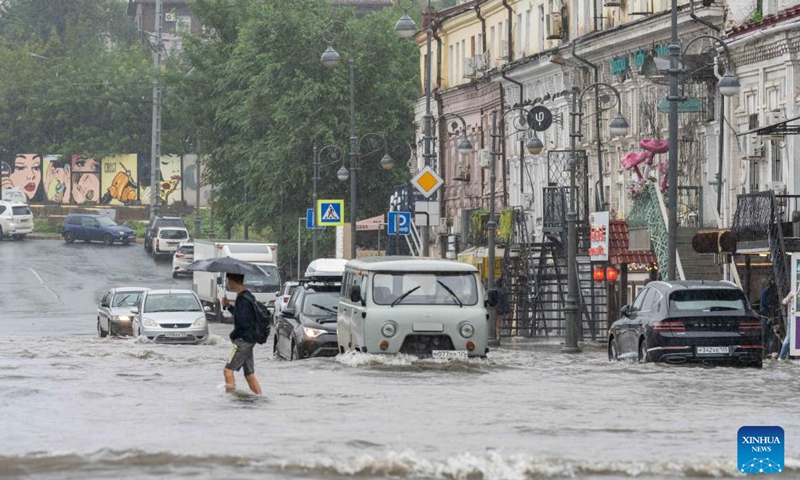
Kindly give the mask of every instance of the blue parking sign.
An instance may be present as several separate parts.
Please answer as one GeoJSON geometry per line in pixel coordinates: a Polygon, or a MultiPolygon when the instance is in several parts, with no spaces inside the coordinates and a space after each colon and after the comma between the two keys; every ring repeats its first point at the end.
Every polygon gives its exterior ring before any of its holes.
{"type": "Polygon", "coordinates": [[[389,212],[388,217],[388,235],[411,235],[411,216],[410,212],[400,211],[395,212],[389,212]]]}
{"type": "Polygon", "coordinates": [[[344,225],[344,218],[343,214],[344,206],[344,200],[318,200],[316,205],[317,225],[322,226],[339,226],[344,225]]]}
{"type": "Polygon", "coordinates": [[[309,229],[325,229],[325,227],[323,226],[314,226],[314,210],[313,208],[309,208],[308,210],[307,208],[306,223],[306,228],[309,229]]]}

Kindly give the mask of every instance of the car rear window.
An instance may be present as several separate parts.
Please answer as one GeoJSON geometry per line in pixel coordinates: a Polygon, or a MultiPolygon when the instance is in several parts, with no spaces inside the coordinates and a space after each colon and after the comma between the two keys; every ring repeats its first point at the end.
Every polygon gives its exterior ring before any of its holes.
{"type": "Polygon", "coordinates": [[[167,219],[163,218],[156,221],[156,227],[176,227],[185,228],[185,225],[182,219],[177,218],[173,219],[167,219]]]}
{"type": "Polygon", "coordinates": [[[178,251],[179,253],[193,255],[193,246],[181,246],[178,251]]]}
{"type": "Polygon", "coordinates": [[[31,215],[31,212],[28,206],[13,206],[12,209],[13,215],[31,215]]]}
{"type": "Polygon", "coordinates": [[[747,308],[747,303],[743,293],[739,291],[730,289],[699,289],[674,292],[669,297],[669,307],[670,311],[720,311],[732,310],[743,311],[747,308]]]}
{"type": "Polygon", "coordinates": [[[188,238],[188,233],[184,230],[161,230],[159,234],[159,238],[168,239],[184,239],[188,238]]]}

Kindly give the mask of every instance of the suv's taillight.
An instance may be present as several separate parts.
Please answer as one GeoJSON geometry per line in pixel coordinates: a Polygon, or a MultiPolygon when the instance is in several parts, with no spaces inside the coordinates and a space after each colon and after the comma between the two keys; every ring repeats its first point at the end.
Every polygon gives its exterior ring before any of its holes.
{"type": "Polygon", "coordinates": [[[176,253],[175,256],[177,258],[184,258],[185,256],[185,254],[180,253],[176,253]]]}
{"type": "Polygon", "coordinates": [[[739,323],[739,332],[746,332],[751,333],[756,331],[760,331],[762,328],[761,323],[757,321],[744,321],[739,323]]]}
{"type": "Polygon", "coordinates": [[[662,321],[653,323],[653,328],[654,332],[685,332],[685,325],[683,321],[669,320],[671,321],[662,321]]]}

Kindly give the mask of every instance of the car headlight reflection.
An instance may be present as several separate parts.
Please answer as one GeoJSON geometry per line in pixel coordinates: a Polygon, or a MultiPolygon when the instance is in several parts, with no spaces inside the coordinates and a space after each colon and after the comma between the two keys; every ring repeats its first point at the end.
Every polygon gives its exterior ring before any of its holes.
{"type": "Polygon", "coordinates": [[[155,320],[147,318],[144,318],[143,323],[144,326],[151,327],[159,327],[159,324],[155,320]]]}
{"type": "Polygon", "coordinates": [[[303,331],[304,335],[305,336],[309,338],[316,338],[324,334],[328,333],[327,331],[320,329],[313,328],[307,327],[303,327],[303,331]]]}
{"type": "Polygon", "coordinates": [[[383,336],[388,338],[392,337],[396,334],[397,330],[397,325],[392,322],[388,322],[384,323],[381,329],[381,334],[382,332],[383,336]]]}
{"type": "Polygon", "coordinates": [[[111,319],[112,321],[121,322],[126,322],[131,320],[130,316],[120,315],[118,316],[112,316],[111,319]]]}
{"type": "Polygon", "coordinates": [[[205,317],[201,317],[199,318],[193,322],[192,326],[195,327],[205,327],[207,324],[205,317]]]}
{"type": "Polygon", "coordinates": [[[460,325],[459,330],[460,335],[465,338],[470,338],[474,333],[474,327],[469,323],[464,323],[460,325]]]}

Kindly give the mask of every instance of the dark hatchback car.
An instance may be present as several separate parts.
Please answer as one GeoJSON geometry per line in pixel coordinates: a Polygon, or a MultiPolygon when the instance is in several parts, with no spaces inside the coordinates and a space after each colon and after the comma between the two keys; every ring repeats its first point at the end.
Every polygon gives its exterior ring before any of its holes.
{"type": "Polygon", "coordinates": [[[275,356],[289,360],[293,360],[317,357],[335,357],[338,353],[338,347],[336,330],[339,294],[341,287],[340,283],[313,283],[301,282],[292,295],[287,306],[278,314],[275,321],[274,350],[275,356]]]}
{"type": "Polygon", "coordinates": [[[762,364],[762,350],[761,325],[742,290],[732,283],[716,281],[689,281],[659,282],[650,282],[637,296],[633,305],[622,307],[622,317],[613,323],[609,331],[608,344],[609,359],[636,358],[641,362],[696,363],[723,363],[760,368],[762,364]]]}
{"type": "Polygon", "coordinates": [[[72,243],[76,240],[82,240],[86,242],[95,241],[101,241],[107,245],[119,242],[127,245],[135,240],[136,236],[134,231],[129,227],[117,224],[114,220],[106,216],[101,215],[81,214],[69,214],[62,227],[61,235],[66,243],[72,243]]]}

